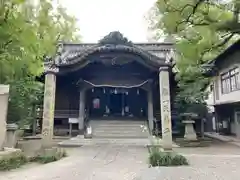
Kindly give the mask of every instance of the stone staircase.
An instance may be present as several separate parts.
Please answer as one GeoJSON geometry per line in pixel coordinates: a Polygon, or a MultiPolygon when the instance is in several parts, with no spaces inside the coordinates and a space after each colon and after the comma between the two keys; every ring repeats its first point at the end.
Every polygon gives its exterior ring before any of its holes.
{"type": "Polygon", "coordinates": [[[90,122],[91,128],[92,126],[93,138],[118,138],[148,138],[149,133],[148,130],[142,131],[144,130],[140,127],[143,125],[147,127],[146,124],[147,123],[146,121],[134,120],[91,120],[90,122]]]}

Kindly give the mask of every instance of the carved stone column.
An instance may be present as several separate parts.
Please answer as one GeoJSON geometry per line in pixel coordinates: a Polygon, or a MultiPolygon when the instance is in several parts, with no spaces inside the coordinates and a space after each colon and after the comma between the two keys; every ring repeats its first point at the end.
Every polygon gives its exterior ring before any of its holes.
{"type": "Polygon", "coordinates": [[[162,133],[162,137],[163,149],[166,150],[172,150],[172,134],[171,115],[170,96],[169,74],[168,68],[169,67],[161,67],[159,70],[159,81],[160,97],[161,115],[162,133]]]}
{"type": "Polygon", "coordinates": [[[44,100],[43,114],[42,127],[42,145],[45,147],[47,147],[51,145],[53,137],[54,123],[54,117],[55,101],[56,81],[56,73],[58,72],[58,68],[45,68],[45,81],[44,100]]]}
{"type": "Polygon", "coordinates": [[[80,90],[80,94],[79,109],[79,122],[78,126],[80,131],[82,131],[84,129],[84,125],[85,111],[85,90],[83,89],[80,90]]]}
{"type": "Polygon", "coordinates": [[[153,99],[152,94],[152,90],[151,88],[148,92],[148,117],[149,127],[150,133],[152,133],[153,127],[153,118],[154,120],[153,111],[153,99]]]}

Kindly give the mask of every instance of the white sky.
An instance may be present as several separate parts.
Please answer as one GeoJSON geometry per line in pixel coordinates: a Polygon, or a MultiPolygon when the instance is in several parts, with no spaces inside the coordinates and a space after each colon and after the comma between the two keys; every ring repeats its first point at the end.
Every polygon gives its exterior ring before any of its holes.
{"type": "Polygon", "coordinates": [[[111,31],[119,31],[126,37],[130,40],[134,42],[146,42],[148,33],[147,28],[147,24],[144,20],[144,16],[147,12],[153,5],[156,0],[60,0],[61,4],[68,9],[68,11],[78,19],[78,23],[82,37],[82,42],[96,42],[111,31]]]}

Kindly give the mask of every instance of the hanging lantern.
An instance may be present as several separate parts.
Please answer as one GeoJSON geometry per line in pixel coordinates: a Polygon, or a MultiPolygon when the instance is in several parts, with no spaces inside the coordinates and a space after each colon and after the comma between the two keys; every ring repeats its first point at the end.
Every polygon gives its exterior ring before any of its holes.
{"type": "Polygon", "coordinates": [[[139,89],[137,89],[137,95],[139,95],[139,89]]]}
{"type": "Polygon", "coordinates": [[[128,95],[128,91],[127,90],[125,94],[128,95]]]}
{"type": "Polygon", "coordinates": [[[117,94],[117,90],[116,87],[114,93],[117,94]]]}
{"type": "Polygon", "coordinates": [[[103,92],[105,95],[105,88],[103,88],[103,92]]]}
{"type": "Polygon", "coordinates": [[[92,92],[94,92],[94,88],[92,88],[92,92]]]}

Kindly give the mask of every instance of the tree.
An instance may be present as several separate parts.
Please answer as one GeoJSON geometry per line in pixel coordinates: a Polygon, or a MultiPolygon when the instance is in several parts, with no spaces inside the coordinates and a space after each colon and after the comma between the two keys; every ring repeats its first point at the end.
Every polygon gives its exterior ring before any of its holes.
{"type": "Polygon", "coordinates": [[[4,0],[0,2],[0,84],[10,84],[10,98],[8,120],[14,122],[32,121],[33,119],[34,105],[38,104],[42,100],[43,86],[40,82],[36,81],[36,79],[43,71],[43,65],[44,57],[48,56],[53,57],[56,52],[56,46],[59,41],[74,41],[79,40],[78,29],[76,25],[76,20],[73,16],[69,15],[65,9],[59,4],[53,7],[53,2],[50,0],[40,0],[36,1],[26,0],[4,0]]]}
{"type": "Polygon", "coordinates": [[[155,5],[151,10],[148,17],[150,27],[155,33],[156,38],[159,38],[163,35],[171,35],[176,39],[177,59],[176,65],[178,72],[179,87],[180,91],[177,96],[179,101],[189,104],[203,103],[207,94],[203,91],[209,83],[210,79],[203,76],[201,70],[201,65],[213,59],[221,52],[238,38],[240,34],[240,23],[239,19],[240,7],[240,0],[234,0],[223,1],[215,0],[158,0],[155,5]]]}

